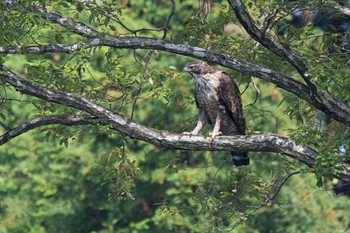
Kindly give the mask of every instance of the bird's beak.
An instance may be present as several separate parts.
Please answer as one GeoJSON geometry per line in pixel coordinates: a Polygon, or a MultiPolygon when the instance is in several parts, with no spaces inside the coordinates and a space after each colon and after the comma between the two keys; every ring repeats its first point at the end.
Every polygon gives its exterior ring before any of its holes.
{"type": "Polygon", "coordinates": [[[187,66],[186,65],[183,69],[183,72],[190,72],[192,70],[187,66]]]}

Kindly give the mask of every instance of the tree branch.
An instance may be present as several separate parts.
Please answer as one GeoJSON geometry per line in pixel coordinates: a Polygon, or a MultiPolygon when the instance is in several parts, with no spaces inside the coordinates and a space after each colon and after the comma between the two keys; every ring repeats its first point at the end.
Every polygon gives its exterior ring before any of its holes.
{"type": "MultiPolygon", "coordinates": [[[[212,137],[192,136],[172,133],[151,128],[136,123],[119,114],[111,112],[107,109],[88,100],[70,93],[48,89],[19,77],[4,66],[0,64],[0,69],[4,74],[0,74],[0,78],[12,86],[18,91],[22,93],[37,97],[44,100],[71,107],[81,110],[92,115],[92,117],[78,118],[63,118],[63,124],[93,124],[98,120],[100,124],[105,125],[130,137],[150,143],[156,146],[176,149],[206,151],[250,151],[273,152],[283,154],[300,161],[310,167],[313,167],[317,156],[317,152],[309,147],[298,145],[293,141],[287,138],[272,134],[268,134],[245,136],[220,136],[213,139],[212,137]]],[[[345,163],[337,163],[336,166],[343,168],[344,171],[336,175],[345,181],[350,182],[350,165],[345,163]]],[[[38,122],[42,123],[50,121],[60,124],[60,118],[53,119],[45,118],[38,122]]],[[[29,128],[36,126],[35,121],[25,126],[29,128]]],[[[21,132],[19,127],[17,132],[21,132]]]]}
{"type": "MultiPolygon", "coordinates": [[[[313,105],[320,110],[326,113],[330,117],[335,119],[341,122],[349,124],[350,108],[347,104],[343,103],[330,94],[326,89],[318,93],[317,88],[310,80],[310,75],[307,74],[308,67],[300,54],[289,46],[280,42],[267,32],[260,29],[258,27],[249,14],[241,0],[227,0],[232,9],[234,10],[238,19],[250,36],[260,43],[265,47],[277,55],[285,59],[295,67],[308,86],[303,86],[303,90],[304,94],[301,95],[290,90],[282,88],[291,92],[313,105]]],[[[283,75],[277,75],[281,78],[286,79],[283,75]]],[[[257,75],[255,76],[265,79],[258,75],[257,75]]],[[[276,82],[272,82],[277,85],[276,82]]],[[[290,79],[292,78],[286,77],[290,79]]]]}
{"type": "Polygon", "coordinates": [[[111,112],[103,107],[91,102],[84,98],[72,94],[54,90],[50,90],[27,80],[21,78],[9,70],[5,67],[0,65],[0,70],[3,70],[6,74],[0,74],[0,78],[12,86],[18,91],[22,93],[37,97],[44,100],[75,108],[90,114],[98,118],[103,124],[108,125],[112,128],[117,130],[133,138],[140,139],[151,143],[157,146],[163,146],[172,148],[192,150],[227,150],[250,151],[264,151],[282,153],[290,155],[304,162],[311,167],[316,156],[316,152],[309,148],[297,145],[286,138],[271,134],[265,135],[246,136],[224,137],[224,136],[213,139],[210,137],[192,136],[188,136],[170,133],[165,131],[161,131],[143,126],[129,120],[125,117],[119,114],[111,112]],[[235,139],[233,143],[232,139],[235,139]]]}
{"type": "Polygon", "coordinates": [[[230,56],[226,54],[218,53],[203,48],[175,43],[166,40],[140,37],[120,37],[108,35],[104,35],[100,38],[92,38],[80,46],[77,44],[37,46],[17,47],[0,47],[0,54],[18,54],[27,53],[32,54],[36,53],[59,52],[63,52],[70,53],[78,50],[82,47],[105,46],[109,46],[117,48],[140,49],[151,49],[160,50],[192,57],[213,62],[246,74],[250,76],[258,77],[274,84],[294,94],[312,104],[312,100],[309,94],[307,87],[303,84],[289,77],[268,68],[244,61],[230,56]]]}
{"type": "MultiPolygon", "coordinates": [[[[57,13],[38,7],[34,7],[35,12],[43,17],[61,25],[78,34],[88,38],[87,42],[82,44],[83,47],[103,46],[108,46],[118,48],[141,49],[151,49],[165,51],[192,57],[216,63],[246,74],[250,76],[258,77],[294,94],[324,112],[332,118],[338,121],[349,124],[350,122],[350,107],[346,104],[338,100],[324,90],[319,93],[316,91],[311,91],[309,87],[304,84],[278,72],[259,65],[243,61],[225,54],[214,52],[203,48],[174,43],[163,39],[157,39],[141,37],[121,37],[98,33],[98,32],[86,25],[78,22],[71,18],[65,17],[57,13]]],[[[253,34],[257,34],[264,44],[275,50],[276,54],[285,58],[297,67],[304,72],[304,68],[305,64],[299,54],[292,50],[289,46],[281,44],[270,35],[261,32],[250,18],[244,6],[240,0],[228,0],[233,6],[237,5],[237,9],[244,17],[243,23],[246,22],[253,30],[253,34]]],[[[64,51],[71,52],[80,48],[78,45],[74,45],[58,46],[49,45],[46,47],[34,46],[18,48],[19,52],[37,53],[41,51],[48,52],[64,51]]],[[[2,51],[13,52],[17,50],[13,48],[0,48],[0,53],[7,53],[2,51]]]]}
{"type": "Polygon", "coordinates": [[[55,124],[59,124],[68,126],[73,125],[82,125],[93,124],[97,122],[96,117],[90,116],[76,116],[60,115],[56,115],[54,116],[46,116],[33,119],[30,120],[14,128],[8,129],[7,128],[7,132],[0,136],[0,145],[4,144],[10,140],[32,129],[46,125],[55,124]]]}
{"type": "MultiPolygon", "coordinates": [[[[309,90],[307,86],[285,75],[265,67],[255,64],[243,61],[225,54],[214,52],[203,48],[180,44],[173,43],[169,41],[158,39],[139,37],[117,37],[108,35],[104,35],[104,37],[99,39],[90,39],[86,44],[82,44],[83,47],[103,46],[101,45],[111,46],[117,48],[128,48],[151,49],[166,51],[173,53],[189,56],[216,63],[251,76],[257,77],[269,82],[273,83],[278,87],[290,92],[314,106],[318,109],[324,112],[337,121],[350,124],[350,107],[335,98],[325,90],[322,91],[316,95],[310,94],[309,90]]],[[[13,53],[30,53],[53,52],[72,52],[81,48],[81,47],[76,44],[70,45],[61,45],[57,46],[53,45],[43,46],[13,47],[0,48],[0,54],[13,53]]]]}
{"type": "Polygon", "coordinates": [[[75,33],[83,36],[88,38],[93,37],[97,37],[101,34],[100,33],[83,23],[79,22],[77,22],[73,19],[69,17],[65,17],[55,12],[50,11],[41,7],[33,6],[33,10],[44,18],[59,24],[64,27],[71,30],[75,33]]]}
{"type": "MultiPolygon", "coordinates": [[[[283,186],[288,180],[288,179],[297,174],[299,174],[302,172],[300,171],[295,171],[286,176],[277,188],[277,190],[272,194],[268,197],[267,196],[266,200],[249,213],[246,215],[246,219],[247,218],[251,216],[264,207],[269,204],[269,202],[275,199],[281,190],[283,186]]],[[[244,219],[240,219],[232,228],[232,230],[239,226],[241,224],[246,220],[244,219]]]]}
{"type": "Polygon", "coordinates": [[[260,29],[259,28],[250,16],[247,10],[241,0],[228,0],[229,4],[234,11],[239,21],[251,37],[257,41],[275,54],[285,59],[296,68],[296,69],[305,81],[312,92],[317,93],[316,86],[310,81],[310,77],[306,73],[308,68],[305,62],[300,54],[289,46],[280,42],[267,32],[260,29]]]}
{"type": "MultiPolygon", "coordinates": [[[[77,44],[53,44],[51,45],[31,46],[18,46],[0,47],[0,54],[37,54],[53,52],[62,53],[71,53],[77,51],[81,49],[81,45],[77,44]]],[[[91,48],[94,45],[90,45],[91,48]]],[[[89,46],[85,46],[83,47],[87,47],[89,46]]]]}
{"type": "Polygon", "coordinates": [[[337,12],[345,17],[350,17],[350,8],[348,7],[342,6],[338,4],[334,6],[333,5],[333,10],[334,8],[337,12]]]}

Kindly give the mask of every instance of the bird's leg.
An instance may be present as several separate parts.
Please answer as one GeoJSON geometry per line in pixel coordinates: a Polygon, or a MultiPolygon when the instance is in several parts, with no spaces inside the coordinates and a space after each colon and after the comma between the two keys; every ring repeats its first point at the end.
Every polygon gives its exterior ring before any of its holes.
{"type": "Polygon", "coordinates": [[[188,135],[198,135],[198,134],[203,128],[207,122],[208,120],[206,113],[204,111],[200,111],[202,112],[200,113],[198,121],[196,126],[195,129],[190,132],[184,132],[181,134],[188,135]]]}
{"type": "Polygon", "coordinates": [[[221,114],[219,110],[216,117],[216,119],[213,131],[210,133],[209,134],[213,139],[216,136],[218,136],[222,134],[222,132],[220,132],[221,120],[222,120],[221,118],[221,114]]]}

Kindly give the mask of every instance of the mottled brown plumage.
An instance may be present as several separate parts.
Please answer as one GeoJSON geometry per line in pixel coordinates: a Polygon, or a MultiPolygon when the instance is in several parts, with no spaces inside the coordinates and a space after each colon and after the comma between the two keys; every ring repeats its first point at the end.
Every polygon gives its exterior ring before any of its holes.
{"type": "MultiPolygon", "coordinates": [[[[234,80],[230,78],[230,76],[224,72],[213,68],[205,62],[202,61],[188,64],[184,69],[184,71],[188,72],[193,76],[195,87],[195,100],[200,113],[197,125],[193,131],[188,134],[197,135],[207,122],[214,128],[212,133],[209,134],[213,137],[221,134],[224,135],[245,135],[246,126],[240,92],[238,87],[234,80]]],[[[247,152],[233,152],[231,152],[235,166],[249,165],[249,158],[247,152]]]]}

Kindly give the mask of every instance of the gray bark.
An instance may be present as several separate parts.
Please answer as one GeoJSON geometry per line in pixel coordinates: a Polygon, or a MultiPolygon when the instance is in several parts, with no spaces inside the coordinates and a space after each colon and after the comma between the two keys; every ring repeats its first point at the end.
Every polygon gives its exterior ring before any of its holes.
{"type": "Polygon", "coordinates": [[[65,17],[57,13],[46,10],[39,7],[34,7],[35,11],[44,18],[59,24],[64,27],[84,37],[86,42],[79,42],[71,44],[62,44],[38,46],[10,47],[0,47],[0,54],[40,53],[57,52],[71,53],[83,48],[102,46],[127,49],[153,49],[187,56],[215,63],[235,70],[242,73],[259,78],[272,83],[306,101],[318,109],[324,112],[331,118],[343,123],[350,124],[350,106],[337,99],[325,90],[318,91],[316,86],[310,81],[310,77],[307,73],[307,67],[301,55],[288,46],[281,43],[266,32],[262,31],[257,27],[249,16],[243,4],[238,0],[228,0],[229,4],[232,6],[241,22],[251,36],[274,53],[290,62],[304,79],[307,84],[294,80],[293,78],[268,68],[260,65],[244,61],[224,53],[215,52],[204,48],[171,42],[163,39],[159,39],[142,37],[122,37],[99,33],[85,24],[77,22],[71,18],[65,17]]]}
{"type": "MultiPolygon", "coordinates": [[[[24,46],[0,47],[0,54],[34,54],[54,52],[65,53],[71,53],[86,48],[102,46],[106,46],[123,49],[153,49],[209,61],[264,80],[272,83],[306,101],[318,109],[323,111],[331,117],[338,121],[346,124],[350,124],[350,107],[337,99],[326,91],[318,91],[316,86],[311,81],[307,73],[308,67],[301,55],[290,47],[280,42],[263,30],[259,29],[247,12],[241,1],[237,0],[228,0],[240,21],[250,35],[257,41],[277,55],[288,61],[299,73],[304,80],[306,84],[295,80],[291,77],[263,66],[243,61],[228,54],[220,53],[203,48],[171,42],[167,40],[141,37],[124,37],[102,34],[88,26],[72,19],[39,7],[33,7],[34,11],[43,18],[58,24],[70,31],[81,36],[83,40],[70,44],[60,44],[36,46],[24,46]]],[[[221,136],[214,138],[209,137],[184,135],[155,129],[136,123],[117,113],[112,112],[105,108],[84,98],[65,92],[48,89],[18,76],[4,66],[0,65],[0,79],[14,87],[18,91],[41,99],[77,109],[84,112],[85,116],[49,116],[33,119],[23,123],[15,128],[3,127],[6,131],[0,138],[0,145],[23,133],[38,127],[51,124],[74,125],[99,124],[109,126],[112,130],[116,130],[130,137],[148,142],[156,146],[176,149],[208,151],[222,150],[229,151],[252,151],[273,152],[286,155],[303,163],[309,167],[313,167],[317,156],[317,151],[302,145],[298,145],[293,141],[287,138],[272,134],[265,134],[246,136],[221,136]]],[[[344,168],[343,172],[336,175],[350,183],[350,165],[340,162],[335,165],[344,168]]]]}

